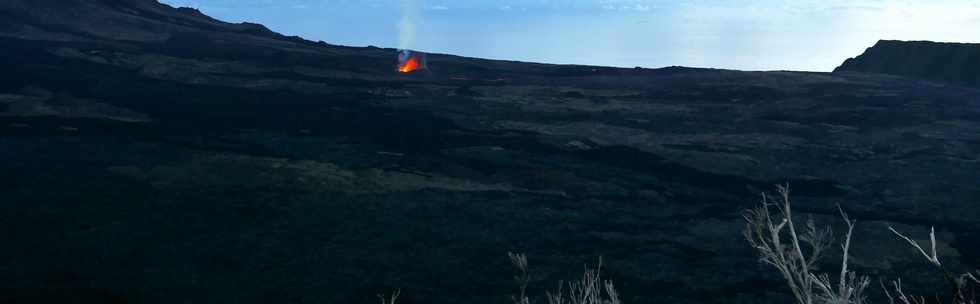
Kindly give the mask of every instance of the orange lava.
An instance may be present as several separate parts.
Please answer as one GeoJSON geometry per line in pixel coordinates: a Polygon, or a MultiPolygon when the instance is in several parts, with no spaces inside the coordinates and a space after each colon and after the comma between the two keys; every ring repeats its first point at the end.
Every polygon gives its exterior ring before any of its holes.
{"type": "Polygon", "coordinates": [[[414,57],[411,57],[402,64],[399,68],[399,72],[404,73],[408,73],[420,69],[419,64],[417,59],[413,56],[414,57]]]}

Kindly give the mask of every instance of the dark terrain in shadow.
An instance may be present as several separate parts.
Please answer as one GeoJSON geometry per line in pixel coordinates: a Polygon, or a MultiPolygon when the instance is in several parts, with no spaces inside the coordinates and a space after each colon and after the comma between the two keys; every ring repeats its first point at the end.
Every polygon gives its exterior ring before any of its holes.
{"type": "Polygon", "coordinates": [[[789,180],[799,213],[830,223],[838,202],[859,220],[852,266],[879,276],[904,276],[910,286],[940,286],[942,277],[925,275],[929,267],[884,229],[889,223],[919,236],[935,224],[949,267],[980,265],[979,184],[980,90],[889,75],[856,73],[752,72],[685,68],[631,69],[508,62],[429,54],[430,74],[396,75],[394,49],[342,47],[282,36],[255,24],[226,24],[189,9],[175,9],[146,0],[16,0],[0,3],[0,154],[0,236],[7,245],[0,252],[0,301],[39,303],[263,303],[268,302],[367,303],[384,290],[403,288],[402,303],[504,303],[515,290],[506,251],[528,252],[532,265],[534,294],[580,273],[581,265],[603,255],[606,274],[616,282],[627,303],[780,303],[788,298],[776,274],[761,266],[741,238],[741,210],[757,204],[760,193],[789,180]]]}

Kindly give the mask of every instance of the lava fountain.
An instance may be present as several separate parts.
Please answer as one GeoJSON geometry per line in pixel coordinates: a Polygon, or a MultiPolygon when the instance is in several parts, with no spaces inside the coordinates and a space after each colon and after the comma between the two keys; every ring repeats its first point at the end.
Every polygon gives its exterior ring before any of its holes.
{"type": "Polygon", "coordinates": [[[410,73],[415,71],[424,70],[428,69],[427,65],[426,54],[424,53],[405,49],[399,51],[398,58],[397,72],[402,73],[410,73]]]}

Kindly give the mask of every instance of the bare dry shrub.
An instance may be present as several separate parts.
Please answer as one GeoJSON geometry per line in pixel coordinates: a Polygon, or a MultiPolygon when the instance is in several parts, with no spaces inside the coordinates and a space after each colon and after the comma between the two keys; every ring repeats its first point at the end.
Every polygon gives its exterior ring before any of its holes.
{"type": "MultiPolygon", "coordinates": [[[[602,259],[600,256],[597,268],[591,268],[586,265],[581,278],[576,281],[558,281],[558,287],[553,291],[547,292],[546,296],[549,304],[622,304],[619,295],[612,281],[601,279],[602,259]]],[[[512,264],[518,272],[514,278],[520,287],[518,295],[512,296],[512,301],[516,304],[529,304],[530,300],[527,294],[527,286],[530,280],[526,254],[517,254],[508,252],[508,256],[512,264]]]]}
{"type": "MultiPolygon", "coordinates": [[[[906,241],[916,250],[932,265],[941,272],[951,288],[951,292],[952,298],[951,303],[956,304],[975,304],[977,303],[973,288],[980,284],[980,271],[973,273],[964,273],[957,275],[947,269],[940,260],[936,247],[935,229],[931,227],[929,236],[930,242],[930,250],[927,252],[918,242],[894,229],[892,226],[888,229],[898,237],[906,241]]],[[[892,289],[895,293],[894,297],[882,282],[880,284],[891,304],[896,302],[904,304],[923,304],[927,303],[925,297],[920,296],[908,295],[903,291],[900,279],[891,282],[892,289]]],[[[937,297],[935,303],[942,303],[943,301],[937,297]]]]}
{"type": "Polygon", "coordinates": [[[816,274],[818,263],[832,243],[832,232],[829,228],[823,229],[817,228],[812,219],[807,221],[803,230],[798,232],[792,213],[788,185],[780,185],[778,189],[778,196],[775,201],[763,193],[761,205],[744,213],[746,227],[743,233],[744,237],[758,253],[760,261],[776,268],[785,280],[798,304],[859,304],[867,302],[864,293],[870,281],[867,276],[860,276],[848,269],[849,253],[852,235],[855,221],[849,219],[846,213],[838,206],[841,215],[848,228],[842,245],[843,257],[836,286],[832,283],[829,274],[816,274]]]}

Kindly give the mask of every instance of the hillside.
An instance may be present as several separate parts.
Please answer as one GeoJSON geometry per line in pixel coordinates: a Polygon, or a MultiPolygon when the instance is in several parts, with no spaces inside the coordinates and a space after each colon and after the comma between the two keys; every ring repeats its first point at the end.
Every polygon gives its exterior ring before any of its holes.
{"type": "Polygon", "coordinates": [[[379,292],[402,287],[402,303],[507,303],[515,289],[506,251],[529,253],[535,293],[580,273],[582,264],[604,256],[604,272],[615,281],[627,303],[784,303],[788,296],[778,276],[760,265],[742,239],[740,211],[758,203],[760,193],[789,180],[799,214],[823,222],[834,218],[838,202],[858,220],[852,266],[885,276],[902,276],[910,289],[942,285],[942,277],[922,275],[929,266],[884,229],[889,224],[920,237],[934,224],[949,268],[980,266],[980,161],[980,91],[871,73],[750,72],[688,68],[634,69],[496,61],[437,54],[426,57],[432,73],[397,74],[395,49],[343,47],[276,34],[259,25],[223,23],[192,9],[177,9],[148,0],[7,0],[0,6],[0,121],[0,237],[7,248],[0,251],[0,302],[61,303],[372,303],[379,292]]]}
{"type": "Polygon", "coordinates": [[[967,86],[980,87],[980,44],[954,43],[941,43],[925,41],[896,41],[882,40],[857,57],[846,60],[835,72],[843,72],[847,71],[896,75],[913,78],[967,86]]]}

